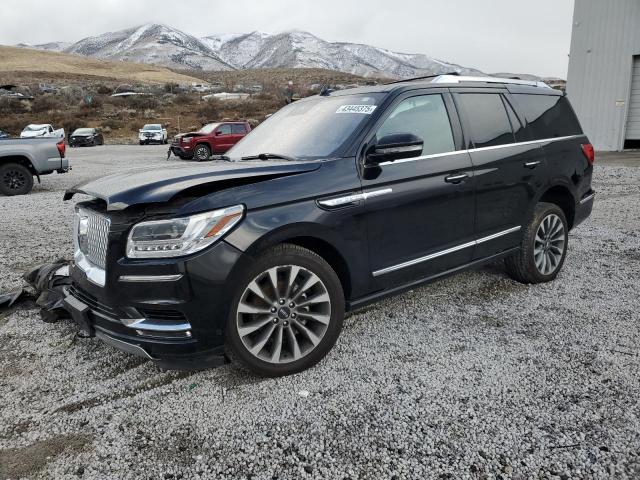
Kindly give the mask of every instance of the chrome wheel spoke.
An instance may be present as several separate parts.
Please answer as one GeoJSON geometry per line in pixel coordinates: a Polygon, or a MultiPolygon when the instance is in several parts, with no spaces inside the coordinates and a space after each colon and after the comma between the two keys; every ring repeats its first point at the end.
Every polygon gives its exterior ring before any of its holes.
{"type": "Polygon", "coordinates": [[[287,327],[286,330],[287,335],[291,348],[292,360],[296,360],[302,357],[302,354],[299,346],[298,341],[291,327],[287,327]]]}
{"type": "Polygon", "coordinates": [[[280,295],[278,287],[278,277],[277,266],[276,268],[272,268],[268,270],[268,276],[270,280],[275,296],[276,299],[280,297],[280,295]]]}
{"type": "Polygon", "coordinates": [[[321,303],[328,302],[330,301],[328,293],[324,293],[320,294],[311,298],[306,299],[298,304],[299,307],[304,307],[310,305],[321,303]]]}
{"type": "Polygon", "coordinates": [[[330,321],[330,316],[325,314],[316,313],[314,312],[307,311],[303,312],[299,312],[299,317],[306,318],[320,323],[326,325],[328,325],[330,321]]]}
{"type": "Polygon", "coordinates": [[[238,307],[238,313],[250,314],[257,315],[262,315],[270,313],[269,309],[257,307],[241,301],[238,307]]]}
{"type": "Polygon", "coordinates": [[[259,338],[250,350],[252,354],[257,356],[262,350],[271,337],[273,333],[277,326],[273,323],[265,332],[261,334],[259,338]]]}
{"type": "Polygon", "coordinates": [[[303,335],[312,343],[314,347],[320,342],[321,338],[316,335],[313,331],[306,326],[300,322],[296,322],[295,325],[298,330],[300,330],[303,335]]]}
{"type": "Polygon", "coordinates": [[[294,283],[300,271],[300,267],[295,266],[291,266],[289,270],[289,274],[287,284],[287,289],[285,295],[288,298],[291,294],[292,289],[294,285],[294,283]]]}
{"type": "Polygon", "coordinates": [[[283,338],[283,326],[278,326],[274,337],[274,341],[272,351],[270,358],[271,362],[277,363],[280,361],[282,348],[283,338]]]}
{"type": "Polygon", "coordinates": [[[266,325],[272,322],[271,318],[267,318],[259,321],[253,322],[244,326],[238,326],[238,330],[240,337],[244,337],[258,331],[266,325]]]}

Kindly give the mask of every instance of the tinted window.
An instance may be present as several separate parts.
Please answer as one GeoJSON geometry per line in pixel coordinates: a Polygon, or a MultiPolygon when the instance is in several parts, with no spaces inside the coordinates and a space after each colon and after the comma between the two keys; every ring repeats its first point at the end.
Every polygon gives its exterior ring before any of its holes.
{"type": "Polygon", "coordinates": [[[503,97],[503,100],[506,108],[513,132],[514,132],[516,142],[521,142],[530,140],[526,133],[525,129],[512,107],[507,99],[503,97]]]}
{"type": "Polygon", "coordinates": [[[406,99],[396,106],[389,117],[383,122],[376,135],[378,140],[387,135],[395,133],[411,133],[423,139],[424,143],[422,155],[427,155],[450,152],[455,150],[453,136],[448,114],[443,99],[441,95],[424,95],[406,99]]]}
{"type": "Polygon", "coordinates": [[[460,94],[461,107],[465,114],[468,122],[475,148],[478,148],[508,144],[514,142],[514,137],[508,117],[500,94],[471,93],[467,94],[460,94]]]}
{"type": "Polygon", "coordinates": [[[578,121],[566,97],[560,96],[539,95],[529,94],[514,94],[513,96],[518,105],[522,110],[535,139],[543,139],[583,134],[578,121]]]}
{"type": "Polygon", "coordinates": [[[224,135],[231,134],[231,125],[227,124],[223,124],[217,129],[217,133],[220,134],[224,135]]]}
{"type": "Polygon", "coordinates": [[[233,134],[244,134],[246,133],[246,129],[244,125],[240,124],[234,124],[231,126],[231,130],[233,134]]]}

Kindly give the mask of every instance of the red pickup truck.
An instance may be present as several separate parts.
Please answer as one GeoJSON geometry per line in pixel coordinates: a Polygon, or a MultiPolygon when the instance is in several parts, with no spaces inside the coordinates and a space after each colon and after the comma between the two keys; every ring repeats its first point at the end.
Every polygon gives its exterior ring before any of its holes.
{"type": "Polygon", "coordinates": [[[248,122],[242,121],[237,122],[224,122],[207,124],[197,131],[177,135],[173,140],[170,149],[172,153],[182,159],[194,159],[201,161],[209,159],[212,154],[223,154],[250,132],[251,128],[248,122]]]}

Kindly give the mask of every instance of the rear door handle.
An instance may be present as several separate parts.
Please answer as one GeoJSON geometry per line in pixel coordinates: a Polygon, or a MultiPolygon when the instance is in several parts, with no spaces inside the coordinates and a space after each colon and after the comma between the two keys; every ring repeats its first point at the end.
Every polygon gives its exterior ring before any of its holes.
{"type": "Polygon", "coordinates": [[[528,162],[524,164],[525,167],[531,169],[533,169],[537,167],[541,162],[539,161],[531,161],[533,162],[528,162]]]}
{"type": "Polygon", "coordinates": [[[465,174],[451,175],[444,178],[445,182],[455,184],[457,184],[463,181],[464,179],[468,178],[468,174],[464,173],[465,174]]]}

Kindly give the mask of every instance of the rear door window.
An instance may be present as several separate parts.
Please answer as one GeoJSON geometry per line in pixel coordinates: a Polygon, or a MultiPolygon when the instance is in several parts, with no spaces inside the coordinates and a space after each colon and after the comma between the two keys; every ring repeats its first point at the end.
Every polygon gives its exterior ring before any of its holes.
{"type": "Polygon", "coordinates": [[[422,139],[424,143],[421,155],[431,155],[455,151],[454,139],[449,117],[441,94],[432,94],[407,98],[398,104],[380,127],[376,134],[378,140],[387,135],[398,133],[411,133],[422,139]]]}
{"type": "Polygon", "coordinates": [[[516,142],[522,142],[530,140],[525,129],[512,107],[508,100],[503,96],[504,105],[507,110],[508,115],[515,138],[516,142]]]}
{"type": "Polygon", "coordinates": [[[481,148],[509,144],[515,141],[509,118],[502,99],[501,95],[497,93],[461,93],[458,97],[468,125],[475,148],[481,148]]]}
{"type": "Polygon", "coordinates": [[[245,125],[239,124],[234,124],[232,125],[231,126],[231,130],[233,134],[245,134],[246,132],[246,130],[245,125]]]}
{"type": "Polygon", "coordinates": [[[583,133],[577,118],[566,97],[562,96],[541,95],[531,94],[511,94],[524,114],[528,123],[527,128],[531,130],[533,137],[537,140],[577,135],[581,135],[583,133]]]}
{"type": "Polygon", "coordinates": [[[227,124],[222,124],[224,125],[219,126],[217,130],[218,134],[223,135],[227,135],[232,133],[231,129],[231,125],[227,124]]]}

